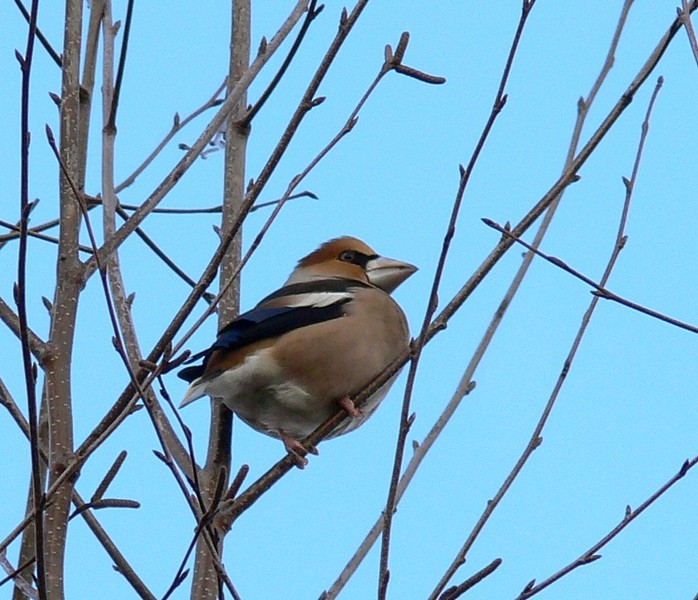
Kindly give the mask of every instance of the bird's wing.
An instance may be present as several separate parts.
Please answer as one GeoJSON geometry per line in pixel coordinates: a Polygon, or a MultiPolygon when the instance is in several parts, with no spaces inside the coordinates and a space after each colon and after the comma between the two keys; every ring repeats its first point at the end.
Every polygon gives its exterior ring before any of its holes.
{"type": "Polygon", "coordinates": [[[221,329],[214,344],[209,348],[192,356],[187,362],[192,362],[203,358],[203,364],[185,368],[178,373],[179,377],[190,382],[203,374],[209,357],[216,350],[234,350],[267,339],[278,337],[293,330],[338,318],[344,316],[344,305],[352,299],[353,288],[366,286],[360,282],[338,279],[327,279],[300,283],[286,286],[263,299],[255,308],[243,314],[221,329]]]}

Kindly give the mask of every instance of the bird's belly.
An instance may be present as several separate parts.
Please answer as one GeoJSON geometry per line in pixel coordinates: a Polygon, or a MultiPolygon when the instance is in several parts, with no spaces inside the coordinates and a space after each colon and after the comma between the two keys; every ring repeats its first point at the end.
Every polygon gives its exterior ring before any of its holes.
{"type": "Polygon", "coordinates": [[[297,439],[304,437],[310,433],[329,416],[325,404],[312,397],[302,386],[286,378],[262,351],[248,358],[236,368],[227,370],[220,374],[207,385],[206,393],[222,401],[246,423],[257,430],[278,438],[280,430],[297,439]]]}

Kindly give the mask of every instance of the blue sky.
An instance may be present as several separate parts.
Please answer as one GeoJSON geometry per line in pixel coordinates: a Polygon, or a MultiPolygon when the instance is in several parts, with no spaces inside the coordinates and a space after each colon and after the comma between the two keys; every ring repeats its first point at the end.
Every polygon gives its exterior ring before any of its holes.
{"type": "MultiPolygon", "coordinates": [[[[319,89],[326,101],[308,115],[262,197],[275,199],[340,128],[381,65],[384,46],[411,32],[405,63],[448,79],[444,86],[430,86],[391,72],[361,112],[357,126],[300,185],[320,198],[288,203],[242,275],[242,308],[247,308],[283,282],[296,260],[327,239],[344,233],[361,237],[380,252],[421,267],[396,293],[415,332],[421,323],[443,235],[458,184],[458,164],[467,162],[489,112],[520,11],[520,2],[371,3],[319,89]]],[[[515,597],[530,579],[542,580],[584,552],[618,523],[627,507],[642,503],[698,451],[696,404],[696,336],[607,301],[600,303],[536,451],[480,536],[454,583],[460,582],[499,556],[504,564],[466,597],[477,599],[515,597]]],[[[546,402],[591,297],[588,287],[552,266],[536,260],[475,376],[477,388],[463,403],[425,461],[395,515],[389,598],[427,597],[523,449],[546,402]]],[[[598,280],[610,255],[625,193],[621,178],[630,176],[645,111],[657,76],[663,75],[627,226],[628,239],[608,288],[639,303],[694,324],[698,323],[695,224],[698,212],[696,168],[698,71],[684,31],[680,31],[655,71],[568,189],[542,248],[598,280]]],[[[443,307],[500,239],[480,218],[517,222],[557,179],[568,147],[579,97],[587,94],[603,62],[620,10],[620,2],[561,3],[538,0],[525,31],[507,89],[509,101],[494,126],[467,190],[440,293],[443,307]]],[[[332,583],[384,506],[405,378],[403,374],[377,414],[356,433],[322,444],[306,471],[293,470],[238,522],[226,541],[225,564],[242,598],[314,598],[332,583]]],[[[118,119],[117,181],[130,175],[169,129],[175,111],[184,116],[204,102],[226,75],[230,11],[224,2],[170,4],[137,3],[118,119]]],[[[696,549],[698,475],[692,471],[600,553],[604,558],[572,573],[538,596],[559,599],[689,598],[698,592],[696,549]]],[[[192,535],[194,522],[171,476],[151,452],[158,444],[144,410],[129,418],[83,469],[77,488],[88,497],[121,448],[130,454],[109,495],[138,499],[141,509],[100,511],[99,518],[156,595],[165,593],[192,535]]],[[[447,402],[521,260],[521,248],[512,248],[425,352],[411,403],[417,417],[409,438],[422,439],[447,402]]],[[[78,443],[89,433],[129,380],[110,344],[111,333],[98,281],[92,280],[81,299],[75,364],[75,436],[78,443]]],[[[256,177],[334,34],[342,4],[328,1],[275,95],[255,120],[249,145],[248,177],[256,177]]],[[[189,291],[135,238],[123,245],[122,260],[128,291],[135,291],[134,316],[145,352],[157,339],[189,291]]],[[[0,50],[3,201],[1,219],[15,222],[18,214],[19,72],[13,50],[25,48],[26,27],[13,4],[0,6],[4,34],[0,50]]],[[[676,2],[661,1],[634,4],[611,72],[588,117],[584,142],[623,92],[675,16],[676,2]]],[[[39,47],[33,71],[31,196],[41,198],[33,224],[56,216],[58,170],[42,135],[45,122],[57,129],[57,112],[46,92],[60,92],[60,73],[39,47]]],[[[122,599],[134,596],[82,522],[74,522],[69,539],[68,598],[122,599]]],[[[197,278],[217,244],[214,216],[152,215],[144,227],[191,276],[197,278]]],[[[28,446],[7,414],[0,410],[2,492],[0,530],[5,536],[23,516],[29,460],[28,446]]],[[[218,205],[222,189],[222,152],[197,162],[161,204],[170,208],[218,205]]],[[[53,294],[55,248],[31,242],[29,308],[32,326],[45,338],[49,322],[40,297],[53,294]]],[[[142,203],[182,154],[176,144],[193,142],[214,113],[208,112],[179,134],[148,171],[119,195],[122,203],[142,203]]],[[[250,464],[249,484],[283,455],[280,443],[235,423],[233,465],[250,464]]],[[[18,342],[0,326],[0,376],[24,408],[18,342]]],[[[276,31],[293,2],[254,5],[252,47],[276,31]]],[[[340,597],[355,599],[375,597],[379,553],[375,548],[340,597]]],[[[198,458],[204,458],[209,408],[202,400],[181,413],[194,435],[198,458]]],[[[57,48],[62,44],[62,9],[47,1],[41,5],[39,24],[57,48]]],[[[16,243],[0,249],[0,295],[9,303],[16,266],[16,243]]],[[[97,89],[87,188],[99,191],[99,93],[97,89]]],[[[270,213],[260,209],[245,221],[244,238],[248,245],[270,213]]],[[[207,346],[216,332],[211,319],[189,341],[193,351],[207,346]]],[[[272,76],[282,52],[252,87],[253,100],[272,76]]],[[[170,373],[165,380],[174,399],[182,395],[185,384],[170,373]]],[[[126,14],[119,2],[114,18],[126,14]]]]}

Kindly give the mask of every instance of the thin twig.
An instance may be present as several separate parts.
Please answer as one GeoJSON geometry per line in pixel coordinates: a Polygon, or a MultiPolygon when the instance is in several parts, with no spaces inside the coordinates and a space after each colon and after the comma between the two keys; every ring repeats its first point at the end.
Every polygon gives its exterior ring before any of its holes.
{"type": "Polygon", "coordinates": [[[524,0],[521,13],[490,113],[466,167],[461,169],[459,185],[443,240],[442,247],[433,279],[432,286],[419,335],[414,345],[403,399],[399,429],[386,505],[383,511],[381,548],[378,579],[378,600],[386,599],[389,576],[389,555],[393,518],[398,500],[397,493],[404,453],[411,422],[411,399],[417,371],[423,349],[427,341],[428,333],[432,318],[438,307],[438,297],[440,285],[463,199],[471,175],[491,130],[506,101],[505,89],[524,28],[536,0],[524,0]]]}
{"type": "Polygon", "coordinates": [[[44,499],[39,450],[38,416],[36,392],[37,367],[32,361],[29,338],[26,299],[27,285],[26,280],[28,236],[27,231],[29,214],[31,210],[29,199],[29,155],[30,140],[29,117],[30,87],[34,45],[37,26],[39,0],[32,0],[26,48],[23,56],[16,50],[16,57],[20,66],[22,77],[21,95],[20,156],[20,223],[17,275],[17,281],[14,291],[17,313],[27,400],[32,471],[31,475],[34,517],[34,545],[36,560],[37,593],[40,600],[47,600],[47,585],[44,531],[44,499]]]}
{"type": "MultiPolygon", "coordinates": [[[[37,25],[36,30],[36,36],[49,55],[56,65],[60,68],[62,67],[62,62],[61,58],[41,31],[37,25]]],[[[20,0],[15,0],[16,5],[31,28],[31,16],[29,12],[20,0]]]]}
{"type": "Polygon", "coordinates": [[[439,600],[455,600],[461,596],[475,585],[480,582],[496,570],[502,563],[501,557],[496,559],[459,585],[446,589],[439,598],[439,600]]]}
{"type": "MultiPolygon", "coordinates": [[[[241,97],[271,56],[278,48],[305,11],[307,6],[307,0],[297,0],[296,6],[277,33],[268,44],[264,53],[258,55],[222,104],[216,114],[206,127],[200,136],[157,187],[148,197],[138,210],[106,241],[99,251],[103,259],[123,243],[130,234],[162,200],[194,162],[205,147],[221,127],[241,97]]],[[[86,276],[89,277],[97,267],[94,257],[86,263],[86,276]]]]}
{"type": "MultiPolygon", "coordinates": [[[[267,100],[280,81],[290,65],[306,34],[311,24],[324,8],[324,4],[316,9],[316,0],[311,0],[305,18],[299,31],[287,55],[279,69],[257,101],[244,115],[242,119],[238,121],[237,127],[247,128],[267,100]]],[[[266,45],[266,39],[262,42],[266,45]]]]}
{"type": "MultiPolygon", "coordinates": [[[[152,211],[153,214],[218,214],[223,212],[223,204],[211,207],[199,208],[157,208],[152,211]]],[[[318,200],[318,195],[306,190],[289,196],[286,200],[291,200],[306,197],[318,200]]],[[[257,210],[278,204],[282,199],[274,200],[258,203],[251,207],[249,212],[253,212],[257,210]]],[[[136,210],[140,207],[137,205],[125,204],[121,203],[120,207],[126,210],[136,210]]]]}
{"type": "Polygon", "coordinates": [[[698,456],[685,460],[676,474],[634,510],[628,505],[621,521],[600,540],[576,559],[537,585],[534,579],[526,585],[516,600],[526,600],[549,586],[577,568],[595,561],[602,557],[597,553],[618,535],[625,528],[663,495],[681,479],[698,463],[698,456]]]}
{"type": "Polygon", "coordinates": [[[125,67],[133,13],[134,0],[128,0],[126,17],[125,21],[123,38],[116,78],[111,96],[111,102],[108,119],[105,126],[107,130],[116,128],[116,117],[125,67]]]}
{"type": "Polygon", "coordinates": [[[688,0],[681,0],[682,4],[681,8],[677,8],[677,13],[683,24],[687,34],[692,52],[697,65],[698,65],[698,42],[696,39],[696,35],[691,21],[689,4],[688,0]]]}
{"type": "Polygon", "coordinates": [[[134,183],[137,178],[152,162],[178,132],[186,126],[190,122],[207,110],[220,105],[222,101],[219,97],[226,84],[225,80],[215,91],[205,103],[182,120],[177,112],[174,116],[173,124],[169,132],[165,135],[163,139],[141,164],[121,183],[115,187],[115,191],[117,194],[134,183]]]}
{"type": "MultiPolygon", "coordinates": [[[[0,220],[0,226],[4,227],[16,233],[18,236],[0,236],[0,247],[12,239],[17,239],[19,236],[19,225],[15,225],[4,220],[0,220]]],[[[36,230],[29,228],[26,232],[28,236],[57,245],[59,242],[58,238],[37,232],[36,230]]],[[[92,254],[92,249],[87,246],[80,244],[79,249],[80,251],[88,254],[92,254]]]]}
{"type": "Polygon", "coordinates": [[[593,293],[595,297],[614,301],[627,307],[669,324],[694,333],[698,333],[698,326],[693,325],[679,320],[629,300],[605,288],[602,282],[598,283],[570,266],[562,260],[541,251],[514,235],[504,227],[490,219],[484,217],[482,222],[498,231],[552,264],[594,288],[593,293]]]}
{"type": "MultiPolygon", "coordinates": [[[[564,362],[561,371],[551,394],[525,448],[493,498],[487,502],[486,507],[461,548],[430,596],[430,600],[435,600],[458,569],[465,561],[467,554],[487,522],[533,453],[542,443],[542,433],[557,400],[597,305],[599,299],[594,297],[583,316],[580,326],[564,362]]],[[[631,180],[626,183],[626,191],[614,245],[602,277],[602,283],[608,281],[625,242],[625,227],[632,197],[633,183],[637,176],[647,134],[650,115],[657,95],[661,86],[661,77],[651,97],[643,124],[632,171],[631,180]]]]}
{"type": "MultiPolygon", "coordinates": [[[[21,340],[22,334],[20,330],[20,325],[18,316],[6,302],[0,296],[0,318],[11,331],[21,340]]],[[[27,341],[31,352],[36,359],[41,364],[46,356],[48,349],[46,342],[41,339],[28,325],[26,331],[27,341]]]]}
{"type": "MultiPolygon", "coordinates": [[[[159,258],[180,278],[193,288],[197,283],[173,261],[154,241],[141,227],[137,227],[134,232],[153,252],[159,258]]],[[[116,213],[125,221],[128,217],[127,213],[123,210],[123,207],[117,204],[116,209],[116,213]]],[[[212,295],[208,293],[203,295],[204,301],[210,303],[212,295]]]]}

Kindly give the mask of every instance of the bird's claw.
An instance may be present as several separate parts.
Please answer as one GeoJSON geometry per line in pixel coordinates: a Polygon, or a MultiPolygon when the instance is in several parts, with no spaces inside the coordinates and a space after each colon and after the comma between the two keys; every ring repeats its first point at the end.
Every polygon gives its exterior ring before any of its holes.
{"type": "Polygon", "coordinates": [[[287,451],[298,468],[303,469],[308,464],[308,460],[305,456],[306,452],[317,456],[319,454],[317,448],[311,445],[307,448],[297,440],[280,430],[279,434],[287,451]]]}
{"type": "Polygon", "coordinates": [[[363,416],[363,414],[360,409],[357,408],[349,396],[345,396],[339,400],[339,404],[351,417],[355,418],[359,418],[363,416]]]}

